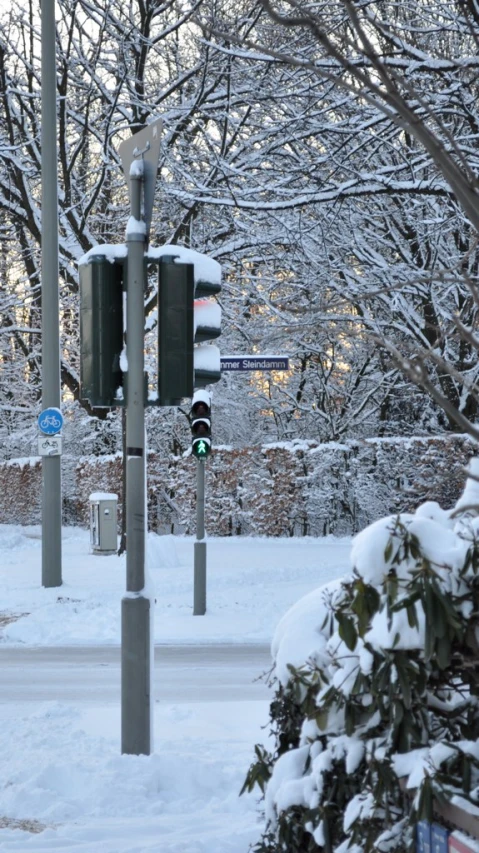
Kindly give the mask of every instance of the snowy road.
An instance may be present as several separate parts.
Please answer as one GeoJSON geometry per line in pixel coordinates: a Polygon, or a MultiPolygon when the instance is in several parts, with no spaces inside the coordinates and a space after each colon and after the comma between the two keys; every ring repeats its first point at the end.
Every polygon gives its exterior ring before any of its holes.
{"type": "MultiPolygon", "coordinates": [[[[26,648],[0,648],[0,705],[15,702],[33,702],[44,701],[117,703],[120,699],[120,649],[116,647],[88,646],[84,647],[26,648]]],[[[155,651],[155,700],[162,702],[242,701],[266,699],[271,695],[263,680],[254,681],[272,666],[269,645],[210,644],[206,645],[156,646],[155,651]]]]}

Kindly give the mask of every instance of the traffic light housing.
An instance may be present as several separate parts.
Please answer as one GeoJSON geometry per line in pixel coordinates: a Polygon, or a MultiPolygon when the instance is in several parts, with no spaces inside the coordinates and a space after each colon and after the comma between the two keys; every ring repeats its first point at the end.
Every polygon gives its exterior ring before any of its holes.
{"type": "Polygon", "coordinates": [[[209,455],[211,451],[211,399],[209,393],[204,390],[199,390],[194,392],[190,414],[190,421],[192,436],[192,455],[200,461],[205,460],[209,455]]]}
{"type": "MultiPolygon", "coordinates": [[[[160,406],[178,405],[184,398],[191,398],[195,389],[203,389],[221,378],[219,347],[205,343],[221,335],[221,307],[211,298],[221,291],[221,283],[202,279],[194,263],[179,260],[187,255],[184,250],[178,249],[178,256],[174,251],[175,247],[168,247],[172,252],[159,257],[158,300],[158,402],[160,406]]],[[[190,250],[190,255],[202,258],[190,250]]]]}
{"type": "Polygon", "coordinates": [[[174,257],[166,256],[159,261],[158,294],[158,397],[160,406],[170,406],[177,405],[185,398],[192,397],[194,376],[193,369],[193,340],[194,336],[193,317],[194,285],[194,268],[192,264],[176,263],[174,257]]]}
{"type": "Polygon", "coordinates": [[[88,402],[92,408],[111,408],[122,403],[118,397],[123,385],[123,375],[120,365],[120,358],[123,347],[123,295],[124,263],[118,259],[111,260],[100,254],[89,257],[87,262],[79,265],[80,293],[80,399],[88,402]]]}
{"type": "MultiPolygon", "coordinates": [[[[209,343],[221,334],[221,309],[213,298],[221,291],[219,263],[192,250],[174,246],[165,246],[151,250],[145,255],[145,282],[148,266],[158,266],[158,389],[153,398],[148,400],[147,381],[145,381],[145,405],[175,406],[193,395],[194,390],[218,381],[221,377],[219,348],[209,343]]],[[[110,251],[103,254],[98,246],[98,254],[89,253],[86,260],[79,266],[80,290],[80,399],[88,402],[94,408],[111,408],[126,403],[128,374],[123,374],[120,364],[124,343],[123,294],[128,258],[110,251]]]]}
{"type": "Polygon", "coordinates": [[[221,379],[220,352],[217,346],[205,343],[208,341],[217,339],[221,333],[221,309],[217,302],[209,297],[216,296],[221,290],[221,284],[209,282],[200,279],[195,285],[194,316],[194,340],[195,344],[194,353],[194,389],[204,389],[207,385],[215,383],[221,379]]]}

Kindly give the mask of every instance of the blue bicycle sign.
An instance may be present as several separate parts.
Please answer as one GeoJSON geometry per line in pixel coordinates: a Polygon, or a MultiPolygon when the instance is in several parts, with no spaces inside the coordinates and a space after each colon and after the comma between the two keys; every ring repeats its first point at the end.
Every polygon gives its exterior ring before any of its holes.
{"type": "Polygon", "coordinates": [[[41,431],[46,435],[55,435],[61,431],[63,424],[63,417],[59,409],[51,407],[44,410],[38,417],[38,424],[41,431]]]}

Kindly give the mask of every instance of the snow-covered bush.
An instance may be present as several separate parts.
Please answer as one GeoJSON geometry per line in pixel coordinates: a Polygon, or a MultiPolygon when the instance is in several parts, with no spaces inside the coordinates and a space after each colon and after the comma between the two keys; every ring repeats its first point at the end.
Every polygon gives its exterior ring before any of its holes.
{"type": "MultiPolygon", "coordinates": [[[[353,540],[350,575],[305,597],[282,618],[273,641],[275,696],[270,709],[276,744],[274,755],[256,747],[256,759],[245,781],[245,790],[259,785],[265,795],[266,831],[255,850],[264,853],[360,853],[413,850],[415,821],[432,817],[433,800],[446,799],[479,815],[479,652],[477,631],[479,590],[479,505],[477,482],[469,478],[465,493],[453,512],[443,511],[436,502],[423,504],[416,512],[378,520],[353,540]]],[[[479,473],[479,462],[473,459],[471,477],[479,473]]]]}

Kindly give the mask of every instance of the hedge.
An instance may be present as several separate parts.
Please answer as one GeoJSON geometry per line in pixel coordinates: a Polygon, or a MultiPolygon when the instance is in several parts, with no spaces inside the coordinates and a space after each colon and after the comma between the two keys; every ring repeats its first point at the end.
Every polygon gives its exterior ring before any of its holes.
{"type": "MultiPolygon", "coordinates": [[[[237,450],[225,447],[215,448],[206,464],[206,529],[210,535],[303,536],[347,535],[358,531],[382,516],[411,510],[428,499],[449,507],[457,500],[464,482],[464,470],[475,451],[475,443],[466,435],[450,435],[436,438],[380,439],[322,444],[300,441],[237,450]]],[[[153,452],[148,455],[148,509],[150,529],[160,532],[195,533],[195,460],[191,457],[163,457],[153,452]]],[[[118,493],[120,516],[123,489],[121,456],[65,458],[62,459],[64,522],[88,526],[88,497],[93,492],[101,491],[118,493]]],[[[0,523],[38,524],[41,519],[41,460],[33,458],[10,460],[0,464],[0,523]]]]}

